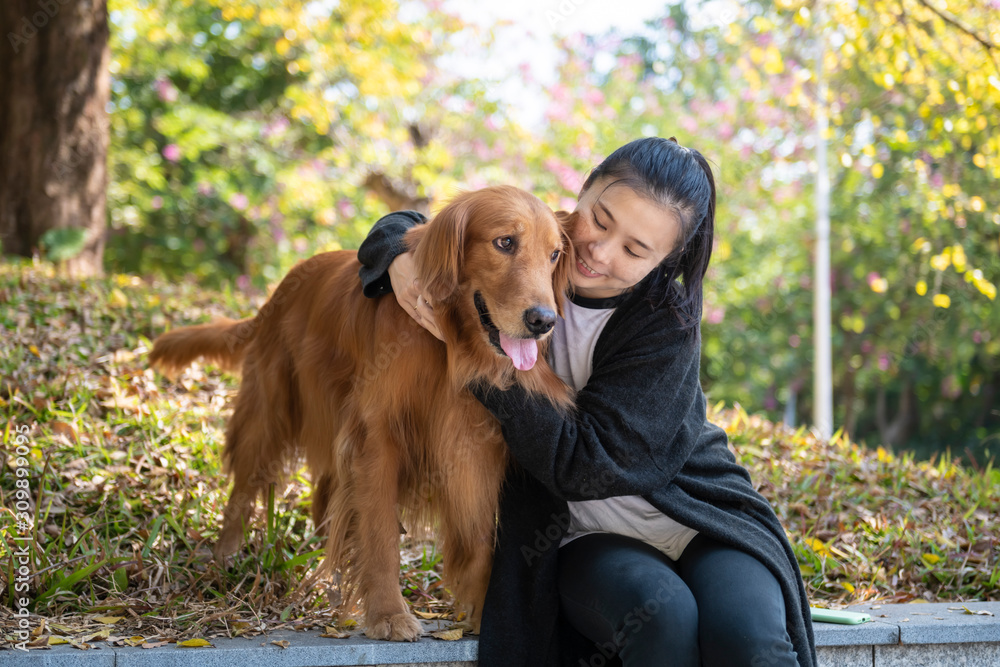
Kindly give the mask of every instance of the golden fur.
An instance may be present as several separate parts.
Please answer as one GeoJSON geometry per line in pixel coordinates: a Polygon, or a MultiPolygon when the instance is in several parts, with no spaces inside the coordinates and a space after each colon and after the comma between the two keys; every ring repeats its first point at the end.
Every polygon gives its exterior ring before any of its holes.
{"type": "Polygon", "coordinates": [[[447,584],[466,609],[477,631],[491,565],[498,497],[509,457],[497,421],[465,388],[473,380],[503,388],[517,382],[566,409],[571,393],[545,362],[544,336],[529,333],[524,314],[534,306],[559,311],[571,261],[571,247],[558,219],[542,202],[519,189],[503,186],[460,195],[429,222],[407,232],[424,293],[429,296],[448,344],[443,344],[417,325],[392,296],[370,299],[362,294],[355,251],[328,252],[293,267],[255,318],[180,328],[157,338],[149,363],[171,375],[200,357],[242,371],[242,381],[227,429],[223,463],[234,482],[215,554],[220,557],[239,548],[256,503],[294,457],[303,456],[314,480],[312,515],[317,526],[325,526],[327,566],[342,573],[346,605],[361,599],[367,635],[380,639],[415,640],[421,631],[399,591],[399,525],[438,521],[447,584]],[[479,292],[496,328],[515,338],[542,338],[536,365],[521,372],[491,344],[473,301],[479,292]],[[505,252],[494,241],[507,236],[514,238],[516,252],[505,252]]]}

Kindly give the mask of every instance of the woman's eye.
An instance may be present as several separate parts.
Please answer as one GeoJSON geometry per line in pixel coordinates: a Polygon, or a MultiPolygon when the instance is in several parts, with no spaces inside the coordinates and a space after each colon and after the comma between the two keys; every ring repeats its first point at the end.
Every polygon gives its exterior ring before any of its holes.
{"type": "Polygon", "coordinates": [[[515,245],[513,237],[509,236],[503,236],[505,237],[500,237],[494,240],[495,247],[503,252],[509,253],[514,250],[515,245]]]}
{"type": "Polygon", "coordinates": [[[554,250],[550,257],[550,261],[553,262],[557,261],[559,257],[561,251],[559,250],[554,250]]]}
{"type": "Polygon", "coordinates": [[[627,247],[625,247],[625,250],[628,255],[635,258],[639,258],[639,255],[638,255],[633,252],[627,247]]]}
{"type": "Polygon", "coordinates": [[[606,230],[606,227],[599,222],[596,216],[595,215],[593,219],[596,226],[603,231],[604,230],[606,230]]]}

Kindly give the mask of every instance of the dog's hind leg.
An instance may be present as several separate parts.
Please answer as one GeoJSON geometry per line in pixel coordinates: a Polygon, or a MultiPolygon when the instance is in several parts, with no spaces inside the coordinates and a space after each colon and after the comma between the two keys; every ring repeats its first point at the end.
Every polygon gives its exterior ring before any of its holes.
{"type": "Polygon", "coordinates": [[[261,372],[246,372],[244,376],[227,430],[223,456],[226,468],[233,481],[233,487],[224,514],[223,526],[214,550],[217,560],[236,551],[243,541],[244,531],[250,527],[257,497],[265,498],[269,485],[283,481],[287,457],[294,449],[294,414],[289,407],[295,404],[287,385],[273,382],[277,374],[273,367],[268,367],[268,385],[270,389],[266,395],[261,372]]]}
{"type": "Polygon", "coordinates": [[[370,425],[365,442],[352,461],[352,477],[354,481],[354,500],[357,508],[358,528],[355,536],[357,552],[352,575],[357,583],[365,612],[365,634],[372,638],[399,641],[416,641],[422,631],[420,624],[410,612],[400,592],[399,579],[400,556],[399,551],[398,492],[400,472],[400,446],[389,430],[382,425],[370,425]]]}

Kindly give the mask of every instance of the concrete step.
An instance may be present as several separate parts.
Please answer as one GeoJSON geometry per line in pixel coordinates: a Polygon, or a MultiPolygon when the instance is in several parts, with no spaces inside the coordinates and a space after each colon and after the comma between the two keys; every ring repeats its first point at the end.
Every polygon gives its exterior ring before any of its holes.
{"type": "MultiPolygon", "coordinates": [[[[318,632],[280,631],[252,638],[212,639],[214,648],[179,648],[173,644],[154,649],[113,647],[99,641],[92,650],[80,650],[65,645],[27,651],[0,650],[0,667],[250,667],[261,664],[270,667],[326,667],[352,665],[386,665],[416,667],[474,667],[479,647],[474,636],[451,642],[425,637],[411,644],[371,640],[358,633],[346,639],[321,638],[318,632]],[[272,645],[272,641],[288,641],[288,648],[272,645]]],[[[917,667],[936,665],[1000,665],[1000,602],[969,602],[884,605],[861,604],[848,609],[871,614],[872,622],[854,626],[815,622],[814,626],[821,667],[917,667]],[[967,614],[963,606],[973,612],[986,611],[994,615],[967,614]]],[[[428,631],[440,629],[426,624],[428,631]]]]}

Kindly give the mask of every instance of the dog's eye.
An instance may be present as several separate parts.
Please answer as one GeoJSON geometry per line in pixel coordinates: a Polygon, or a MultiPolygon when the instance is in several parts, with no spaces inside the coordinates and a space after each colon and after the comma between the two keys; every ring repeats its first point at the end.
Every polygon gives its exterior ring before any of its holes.
{"type": "Polygon", "coordinates": [[[556,262],[560,255],[561,251],[557,249],[558,250],[554,250],[550,257],[550,261],[554,263],[555,262],[556,262]]]}
{"type": "Polygon", "coordinates": [[[496,248],[505,253],[512,253],[515,248],[515,242],[512,236],[506,236],[495,239],[493,242],[496,248]]]}

